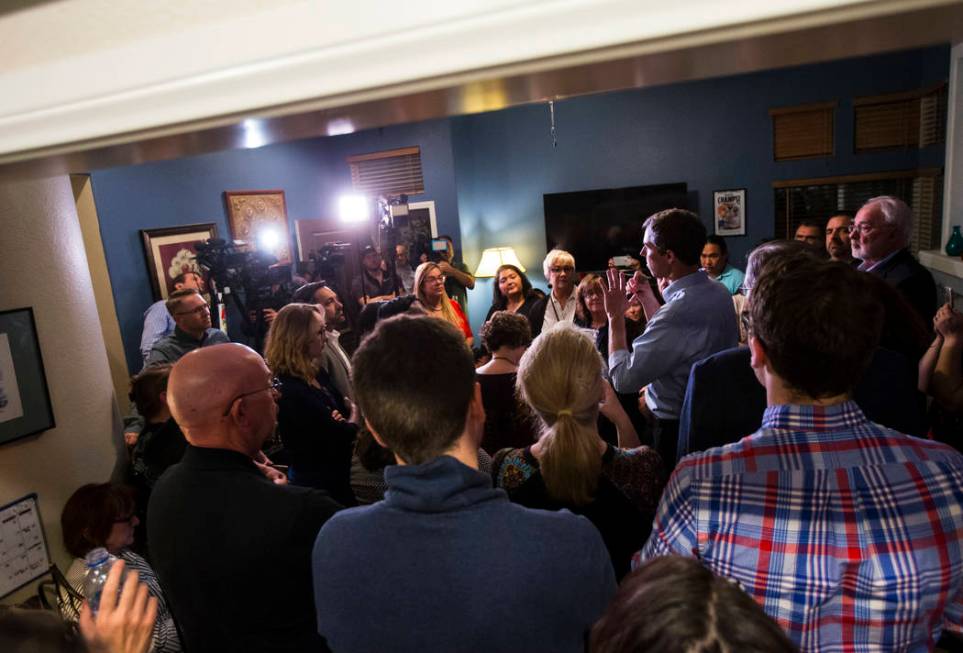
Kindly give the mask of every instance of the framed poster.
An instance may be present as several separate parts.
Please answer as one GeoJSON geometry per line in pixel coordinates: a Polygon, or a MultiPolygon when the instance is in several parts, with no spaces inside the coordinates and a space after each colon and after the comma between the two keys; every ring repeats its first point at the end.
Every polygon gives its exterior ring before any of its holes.
{"type": "Polygon", "coordinates": [[[197,244],[211,238],[218,237],[215,223],[204,223],[183,226],[144,230],[140,231],[145,252],[145,256],[155,301],[167,298],[174,289],[174,278],[180,274],[190,271],[200,272],[195,259],[197,244]]]}
{"type": "Polygon", "coordinates": [[[55,425],[32,308],[27,308],[0,311],[0,443],[5,443],[50,429],[55,425]]]}
{"type": "Polygon", "coordinates": [[[730,190],[714,191],[713,196],[713,209],[715,234],[719,236],[731,236],[746,235],[746,189],[734,189],[730,190]]]}
{"type": "Polygon", "coordinates": [[[225,191],[225,201],[227,208],[228,220],[233,240],[244,241],[260,251],[265,251],[277,257],[279,264],[292,264],[292,257],[289,228],[287,218],[284,190],[246,190],[244,191],[225,191]]]}

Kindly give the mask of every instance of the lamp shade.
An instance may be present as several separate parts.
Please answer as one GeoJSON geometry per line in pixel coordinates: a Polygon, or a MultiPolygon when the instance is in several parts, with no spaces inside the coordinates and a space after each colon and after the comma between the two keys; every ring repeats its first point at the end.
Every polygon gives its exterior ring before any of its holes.
{"type": "Polygon", "coordinates": [[[482,278],[490,278],[495,276],[498,268],[503,265],[508,264],[513,265],[523,272],[526,271],[520,262],[512,247],[496,247],[494,248],[488,248],[483,251],[481,260],[474,274],[475,277],[482,278]]]}

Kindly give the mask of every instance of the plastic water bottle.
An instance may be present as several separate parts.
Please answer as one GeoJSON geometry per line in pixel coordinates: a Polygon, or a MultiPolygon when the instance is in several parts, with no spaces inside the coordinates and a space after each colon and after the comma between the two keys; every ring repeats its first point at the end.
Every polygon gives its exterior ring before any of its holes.
{"type": "Polygon", "coordinates": [[[102,590],[112,566],[118,559],[101,546],[88,552],[85,558],[86,569],[83,587],[85,596],[93,614],[97,614],[99,607],[102,590]]]}

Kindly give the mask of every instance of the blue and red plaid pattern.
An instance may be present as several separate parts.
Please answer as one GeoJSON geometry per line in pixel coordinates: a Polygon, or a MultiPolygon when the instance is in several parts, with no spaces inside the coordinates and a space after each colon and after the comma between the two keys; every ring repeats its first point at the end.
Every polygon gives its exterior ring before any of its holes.
{"type": "Polygon", "coordinates": [[[853,401],[831,406],[773,405],[766,410],[761,429],[737,443],[684,458],[669,481],[658,510],[651,537],[636,559],[676,553],[700,558],[713,572],[737,581],[780,624],[803,651],[931,651],[944,627],[959,634],[963,617],[963,456],[945,445],[904,435],[869,422],[853,401]]]}

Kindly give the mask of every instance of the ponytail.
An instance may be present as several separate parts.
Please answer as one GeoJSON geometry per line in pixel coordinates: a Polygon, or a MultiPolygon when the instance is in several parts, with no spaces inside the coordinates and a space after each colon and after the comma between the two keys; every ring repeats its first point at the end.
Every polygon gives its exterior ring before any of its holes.
{"type": "Polygon", "coordinates": [[[549,495],[558,502],[584,506],[593,499],[597,488],[601,465],[596,424],[597,415],[585,415],[580,419],[570,414],[560,414],[552,426],[546,428],[542,437],[542,451],[540,462],[542,477],[549,495]]]}
{"type": "Polygon", "coordinates": [[[520,398],[531,407],[541,422],[540,461],[541,474],[549,496],[562,503],[573,505],[585,505],[593,499],[597,488],[601,468],[600,439],[597,429],[598,403],[602,395],[601,357],[591,340],[571,326],[559,325],[535,339],[520,361],[517,376],[517,388],[520,398]]]}

